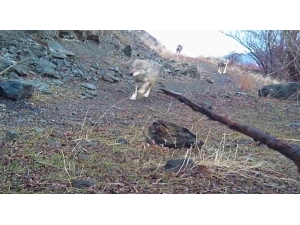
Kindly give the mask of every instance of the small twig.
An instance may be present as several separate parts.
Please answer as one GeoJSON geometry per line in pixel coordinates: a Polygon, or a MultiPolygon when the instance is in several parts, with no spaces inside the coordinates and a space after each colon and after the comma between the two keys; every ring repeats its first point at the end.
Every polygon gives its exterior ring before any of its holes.
{"type": "Polygon", "coordinates": [[[278,139],[286,141],[291,141],[300,142],[300,140],[298,139],[284,139],[278,138],[278,139]]]}
{"type": "MultiPolygon", "coordinates": [[[[86,120],[88,112],[89,112],[90,105],[89,105],[85,115],[84,118],[81,128],[81,132],[79,133],[82,133],[86,120]]],[[[86,139],[87,137],[88,133],[87,135],[86,133],[86,139]]]]}
{"type": "Polygon", "coordinates": [[[39,163],[40,164],[52,167],[57,169],[61,170],[63,169],[54,165],[43,162],[34,160],[36,161],[35,162],[39,163]]]}
{"type": "Polygon", "coordinates": [[[120,182],[125,184],[133,188],[137,194],[139,194],[138,190],[132,185],[126,182],[121,180],[120,182]]]}
{"type": "Polygon", "coordinates": [[[166,113],[168,113],[172,103],[172,101],[169,105],[166,113]]]}
{"type": "Polygon", "coordinates": [[[187,149],[187,151],[185,155],[184,160],[181,166],[176,174],[177,175],[180,173],[184,166],[184,169],[188,168],[189,164],[189,162],[191,154],[191,149],[187,149]]]}
{"type": "Polygon", "coordinates": [[[70,185],[72,185],[71,181],[71,177],[66,167],[66,164],[65,157],[62,149],[61,151],[63,157],[64,167],[64,168],[67,174],[69,179],[68,180],[70,185]]]}

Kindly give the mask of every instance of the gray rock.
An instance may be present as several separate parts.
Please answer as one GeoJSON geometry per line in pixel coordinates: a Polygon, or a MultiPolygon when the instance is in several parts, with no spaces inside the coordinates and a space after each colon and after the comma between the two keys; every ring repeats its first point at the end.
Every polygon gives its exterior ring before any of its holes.
{"type": "Polygon", "coordinates": [[[66,49],[61,45],[57,42],[55,41],[48,41],[48,44],[47,42],[49,49],[50,47],[50,51],[64,54],[68,56],[74,56],[75,54],[71,51],[66,49]]]}
{"type": "Polygon", "coordinates": [[[60,38],[71,39],[75,39],[75,36],[73,31],[69,30],[59,30],[59,36],[60,38]]]}
{"type": "Polygon", "coordinates": [[[227,98],[232,98],[231,94],[229,93],[223,93],[223,96],[227,98]]]}
{"type": "Polygon", "coordinates": [[[44,94],[52,94],[51,90],[50,89],[50,85],[47,83],[41,81],[35,80],[27,80],[22,82],[33,86],[37,89],[36,90],[44,94]]]}
{"type": "Polygon", "coordinates": [[[100,69],[99,64],[96,62],[92,64],[91,67],[92,67],[97,70],[100,69]]]}
{"type": "Polygon", "coordinates": [[[3,81],[5,82],[0,82],[0,97],[16,101],[22,100],[28,98],[32,94],[34,90],[34,86],[29,84],[24,83],[17,81],[3,81]]]}
{"type": "Polygon", "coordinates": [[[4,47],[1,49],[1,53],[3,54],[8,52],[8,49],[4,47]]]}
{"type": "Polygon", "coordinates": [[[4,140],[7,141],[13,141],[17,140],[18,136],[19,136],[18,132],[14,131],[15,130],[12,130],[8,131],[5,135],[4,140]]]}
{"type": "Polygon", "coordinates": [[[11,80],[15,80],[19,79],[19,77],[17,73],[12,71],[8,73],[10,74],[7,75],[7,79],[8,78],[11,80]]]}
{"type": "Polygon", "coordinates": [[[60,72],[55,71],[56,65],[53,63],[45,59],[39,58],[41,59],[35,60],[32,62],[30,62],[34,65],[36,65],[33,71],[39,75],[46,77],[58,79],[62,78],[60,77],[62,76],[58,73],[60,72]]]}
{"type": "Polygon", "coordinates": [[[51,80],[51,86],[52,84],[58,86],[60,86],[64,83],[60,80],[51,80]]]}
{"type": "Polygon", "coordinates": [[[115,67],[108,67],[108,69],[118,73],[120,72],[118,67],[117,66],[115,67]]]}
{"type": "Polygon", "coordinates": [[[16,54],[6,53],[1,57],[4,59],[6,59],[13,62],[14,64],[17,62],[14,61],[15,55],[16,54]]]}
{"type": "Polygon", "coordinates": [[[14,64],[13,63],[11,60],[5,59],[0,57],[0,72],[4,71],[5,70],[14,64]]]}
{"type": "Polygon", "coordinates": [[[51,53],[54,58],[64,59],[67,58],[67,55],[63,53],[57,52],[53,52],[51,53]]]}
{"type": "Polygon", "coordinates": [[[22,77],[26,77],[27,75],[28,68],[26,64],[18,64],[13,67],[15,71],[18,75],[22,77]]]}
{"type": "Polygon", "coordinates": [[[96,69],[92,67],[91,66],[90,71],[94,73],[98,73],[96,69]]]}
{"type": "Polygon", "coordinates": [[[82,99],[92,99],[95,97],[87,93],[82,93],[78,96],[82,99]]]}
{"type": "Polygon", "coordinates": [[[294,122],[287,125],[288,126],[300,126],[300,122],[294,122]]]}
{"type": "Polygon", "coordinates": [[[59,35],[59,34],[58,30],[38,30],[35,32],[37,37],[42,40],[45,40],[49,41],[55,39],[57,39],[59,35]]]}
{"type": "Polygon", "coordinates": [[[92,180],[87,180],[79,179],[75,179],[77,180],[72,180],[72,186],[78,188],[83,188],[90,187],[94,185],[94,181],[92,180]]]}
{"type": "Polygon", "coordinates": [[[100,34],[98,30],[86,30],[85,33],[87,40],[91,40],[97,43],[100,43],[100,34]]]}
{"type": "Polygon", "coordinates": [[[16,53],[16,47],[14,45],[10,45],[8,51],[9,53],[14,54],[16,53]]]}
{"type": "Polygon", "coordinates": [[[107,71],[101,69],[97,71],[96,74],[101,75],[101,76],[105,74],[106,72],[107,71]]]}
{"type": "Polygon", "coordinates": [[[86,73],[84,72],[89,72],[90,70],[90,68],[82,64],[80,64],[77,66],[82,72],[86,73]]]}
{"type": "Polygon", "coordinates": [[[192,168],[195,165],[193,159],[169,159],[164,167],[164,169],[167,171],[174,171],[172,172],[184,171],[184,170],[192,168]]]}
{"type": "Polygon", "coordinates": [[[17,51],[16,49],[16,54],[23,54],[23,50],[19,49],[17,51]]]}
{"type": "Polygon", "coordinates": [[[281,84],[274,84],[265,86],[262,88],[258,90],[258,95],[261,97],[265,97],[269,96],[273,98],[284,99],[289,99],[296,100],[300,98],[300,83],[294,82],[289,82],[291,83],[281,84]]]}
{"type": "Polygon", "coordinates": [[[65,64],[65,66],[67,66],[68,67],[72,65],[68,62],[69,61],[65,59],[63,60],[65,64]]]}
{"type": "Polygon", "coordinates": [[[213,84],[215,82],[210,78],[206,78],[206,82],[209,83],[213,84]]]}
{"type": "Polygon", "coordinates": [[[126,56],[131,57],[132,53],[132,47],[129,45],[128,45],[123,49],[123,53],[124,52],[126,56]]]}
{"type": "Polygon", "coordinates": [[[182,74],[188,76],[195,78],[200,78],[200,75],[198,71],[197,66],[193,65],[188,65],[188,68],[182,71],[182,74]]]}
{"type": "Polygon", "coordinates": [[[89,95],[93,96],[97,96],[98,95],[96,91],[88,90],[85,92],[89,95]]]}
{"type": "Polygon", "coordinates": [[[45,130],[44,129],[37,127],[35,127],[34,130],[36,133],[41,133],[45,130]]]}
{"type": "Polygon", "coordinates": [[[14,45],[12,46],[18,47],[19,43],[17,40],[14,40],[10,42],[9,45],[14,45]]]}
{"type": "Polygon", "coordinates": [[[47,68],[45,68],[42,74],[45,78],[46,77],[56,79],[61,79],[62,77],[60,73],[54,70],[47,68]]]}
{"type": "Polygon", "coordinates": [[[85,77],[85,75],[82,70],[78,67],[77,69],[78,73],[81,77],[85,77]]]}
{"type": "Polygon", "coordinates": [[[79,84],[83,87],[84,87],[91,90],[96,90],[96,86],[92,84],[88,83],[83,83],[79,84]]]}
{"type": "Polygon", "coordinates": [[[77,77],[81,77],[81,78],[85,76],[85,74],[77,67],[73,67],[72,70],[73,74],[77,77]]]}
{"type": "Polygon", "coordinates": [[[106,73],[102,75],[102,78],[103,80],[111,83],[118,82],[120,81],[120,79],[112,75],[106,73]]]}
{"type": "Polygon", "coordinates": [[[25,49],[23,52],[23,56],[26,57],[30,57],[34,58],[35,56],[33,52],[29,49],[25,49]]]}
{"type": "Polygon", "coordinates": [[[100,43],[100,32],[97,30],[75,30],[74,33],[75,37],[79,40],[84,41],[91,40],[97,43],[100,43]]]}
{"type": "Polygon", "coordinates": [[[97,147],[99,143],[97,141],[91,140],[84,140],[80,141],[79,145],[83,147],[97,147]]]}
{"type": "Polygon", "coordinates": [[[128,145],[129,143],[126,139],[122,138],[120,138],[116,140],[116,143],[123,144],[124,144],[128,145]]]}
{"type": "Polygon", "coordinates": [[[31,64],[36,66],[34,70],[35,70],[35,72],[42,74],[43,72],[46,68],[48,69],[52,69],[54,70],[56,66],[56,65],[51,62],[48,60],[41,58],[39,59],[34,59],[31,63],[31,64]]]}

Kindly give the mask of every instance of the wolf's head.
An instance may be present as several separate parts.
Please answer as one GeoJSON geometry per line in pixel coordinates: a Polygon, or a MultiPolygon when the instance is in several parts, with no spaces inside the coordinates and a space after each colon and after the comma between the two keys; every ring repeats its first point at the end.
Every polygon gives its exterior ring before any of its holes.
{"type": "Polygon", "coordinates": [[[152,64],[148,61],[144,60],[135,60],[132,65],[132,68],[130,72],[131,75],[134,76],[142,75],[147,73],[151,65],[152,64]]]}

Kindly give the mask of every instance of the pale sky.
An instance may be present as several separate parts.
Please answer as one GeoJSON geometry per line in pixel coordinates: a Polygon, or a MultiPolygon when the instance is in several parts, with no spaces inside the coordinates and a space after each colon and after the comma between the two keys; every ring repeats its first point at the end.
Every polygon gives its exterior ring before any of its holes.
{"type": "Polygon", "coordinates": [[[170,51],[175,52],[178,44],[182,44],[183,48],[181,53],[187,56],[195,57],[200,56],[209,57],[207,56],[218,57],[223,56],[228,54],[233,51],[240,53],[244,53],[248,51],[236,41],[233,39],[215,30],[153,30],[145,30],[150,34],[158,40],[170,51]]]}

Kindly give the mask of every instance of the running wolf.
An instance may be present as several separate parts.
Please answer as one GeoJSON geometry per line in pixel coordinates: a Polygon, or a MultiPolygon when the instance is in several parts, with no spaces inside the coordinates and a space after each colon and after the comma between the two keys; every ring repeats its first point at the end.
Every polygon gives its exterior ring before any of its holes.
{"type": "Polygon", "coordinates": [[[227,66],[229,62],[229,59],[219,59],[218,64],[218,73],[221,74],[225,74],[226,72],[227,66]]]}
{"type": "Polygon", "coordinates": [[[161,68],[160,64],[154,61],[150,60],[140,60],[138,59],[133,62],[132,67],[131,73],[134,79],[135,89],[134,87],[134,92],[130,98],[132,100],[136,100],[138,94],[140,94],[144,96],[144,97],[148,97],[151,89],[154,85],[158,77],[161,70],[161,68]],[[139,90],[138,89],[138,85],[139,83],[143,83],[142,84],[139,90]]]}
{"type": "Polygon", "coordinates": [[[182,45],[178,45],[176,49],[176,55],[179,55],[181,53],[183,46],[182,45]]]}

